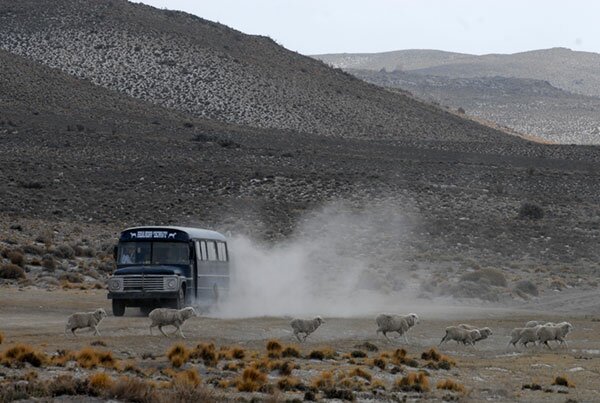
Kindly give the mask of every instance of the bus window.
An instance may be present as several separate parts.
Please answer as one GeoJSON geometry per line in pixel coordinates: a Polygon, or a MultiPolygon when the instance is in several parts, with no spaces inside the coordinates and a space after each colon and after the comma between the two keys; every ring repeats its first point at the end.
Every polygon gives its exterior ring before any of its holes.
{"type": "Polygon", "coordinates": [[[202,258],[204,261],[208,260],[208,255],[206,241],[201,241],[200,243],[202,258]]]}
{"type": "Polygon", "coordinates": [[[207,241],[208,255],[207,253],[208,259],[208,260],[212,261],[217,260],[217,256],[216,245],[214,241],[207,241]]]}
{"type": "Polygon", "coordinates": [[[152,264],[189,264],[189,248],[188,244],[179,242],[154,242],[152,252],[152,264]]]}
{"type": "Polygon", "coordinates": [[[221,261],[227,261],[227,256],[225,243],[221,242],[219,242],[217,243],[218,253],[218,260],[221,261]]]}

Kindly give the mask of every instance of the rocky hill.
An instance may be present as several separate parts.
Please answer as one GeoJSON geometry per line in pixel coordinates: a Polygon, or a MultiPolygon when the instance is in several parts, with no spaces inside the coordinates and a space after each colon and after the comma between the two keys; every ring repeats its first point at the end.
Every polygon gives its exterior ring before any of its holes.
{"type": "Polygon", "coordinates": [[[340,70],[335,70],[320,62],[287,50],[268,38],[246,35],[220,24],[207,21],[185,13],[162,10],[121,0],[48,0],[42,8],[36,0],[7,0],[0,3],[0,47],[104,87],[165,107],[220,121],[261,128],[269,128],[334,136],[379,138],[390,137],[418,140],[493,141],[514,141],[493,131],[402,95],[395,94],[358,80],[340,70]]]}
{"type": "Polygon", "coordinates": [[[348,69],[379,70],[384,69],[388,71],[399,70],[414,72],[421,74],[457,78],[492,77],[499,76],[543,80],[558,88],[571,92],[591,96],[600,96],[600,54],[588,52],[573,51],[565,48],[554,48],[511,54],[489,54],[481,56],[430,50],[408,50],[371,54],[340,54],[316,55],[315,58],[320,59],[333,66],[348,69]]]}
{"type": "Polygon", "coordinates": [[[521,133],[531,134],[555,143],[600,144],[600,98],[575,94],[557,88],[545,81],[530,79],[503,77],[453,78],[420,74],[411,72],[399,71],[347,70],[354,75],[364,80],[384,87],[400,89],[409,92],[422,99],[449,107],[455,110],[462,109],[470,116],[496,123],[521,133]]]}

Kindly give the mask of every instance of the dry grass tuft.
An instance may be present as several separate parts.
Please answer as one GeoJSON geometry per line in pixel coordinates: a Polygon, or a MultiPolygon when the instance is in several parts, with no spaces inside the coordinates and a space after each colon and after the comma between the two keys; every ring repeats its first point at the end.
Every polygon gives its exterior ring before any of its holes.
{"type": "Polygon", "coordinates": [[[105,347],[108,345],[102,340],[95,340],[90,343],[91,346],[100,346],[105,347]]]}
{"type": "Polygon", "coordinates": [[[401,378],[397,379],[394,385],[396,390],[400,390],[406,392],[415,391],[420,393],[429,391],[429,379],[424,373],[420,372],[412,372],[401,378]]]}
{"type": "Polygon", "coordinates": [[[183,371],[177,373],[172,379],[172,383],[173,387],[190,388],[195,388],[200,385],[201,379],[196,369],[190,369],[183,371]]]}
{"type": "Polygon", "coordinates": [[[271,370],[276,370],[278,371],[280,375],[287,376],[291,375],[292,371],[292,370],[296,368],[296,365],[291,361],[287,360],[285,361],[275,361],[270,363],[269,368],[271,370]]]}
{"type": "Polygon", "coordinates": [[[267,379],[267,375],[253,367],[249,367],[244,370],[240,378],[236,382],[236,386],[238,391],[245,392],[255,392],[262,388],[266,383],[267,379]]]}
{"type": "Polygon", "coordinates": [[[301,355],[300,351],[297,347],[292,345],[288,345],[282,350],[281,355],[282,357],[286,358],[290,357],[291,358],[299,358],[301,355]]]}
{"type": "Polygon", "coordinates": [[[335,384],[333,373],[330,371],[322,371],[319,376],[314,378],[312,383],[313,387],[322,390],[330,389],[334,388],[335,384]]]}
{"type": "Polygon", "coordinates": [[[355,367],[349,372],[349,376],[354,377],[359,377],[364,379],[368,381],[372,381],[372,377],[371,373],[366,370],[359,367],[355,367]]]}
{"type": "Polygon", "coordinates": [[[426,360],[439,361],[441,358],[442,354],[438,352],[436,348],[430,348],[429,350],[422,353],[421,355],[421,359],[426,360]]]}
{"type": "Polygon", "coordinates": [[[41,352],[29,345],[25,344],[18,344],[6,350],[2,355],[0,360],[3,365],[10,366],[19,366],[28,363],[35,367],[39,367],[47,363],[49,360],[45,353],[41,352]]]}
{"type": "Polygon", "coordinates": [[[22,279],[26,278],[24,270],[20,266],[11,263],[0,265],[0,278],[7,279],[22,279]]]}
{"type": "Polygon", "coordinates": [[[372,390],[387,390],[383,381],[379,379],[376,379],[372,381],[370,386],[372,390]]]}
{"type": "Polygon", "coordinates": [[[77,356],[73,352],[65,350],[58,350],[56,355],[51,357],[50,361],[50,365],[58,366],[60,367],[64,367],[67,362],[70,361],[76,360],[77,356]]]}
{"type": "Polygon", "coordinates": [[[114,383],[113,379],[110,376],[104,372],[98,372],[93,374],[88,377],[88,382],[90,386],[94,389],[98,391],[100,390],[104,390],[108,389],[112,387],[114,383]]]}
{"type": "Polygon", "coordinates": [[[385,370],[387,364],[385,359],[381,357],[377,358],[374,358],[371,363],[372,367],[377,367],[381,369],[381,370],[385,370]]]}
{"type": "Polygon", "coordinates": [[[128,401],[140,403],[152,403],[158,401],[159,397],[153,384],[137,379],[139,378],[123,376],[110,388],[109,393],[112,399],[116,399],[124,401],[128,401]]]}
{"type": "Polygon", "coordinates": [[[320,349],[311,351],[308,356],[309,359],[315,359],[319,360],[328,359],[334,359],[337,354],[333,349],[329,348],[322,348],[320,349]]]}
{"type": "Polygon", "coordinates": [[[564,375],[562,376],[556,376],[552,383],[552,385],[563,386],[574,388],[575,384],[569,379],[565,376],[564,375]]]}
{"type": "Polygon", "coordinates": [[[235,347],[231,349],[231,357],[235,359],[239,359],[240,360],[245,358],[245,350],[239,347],[235,347]]]}
{"type": "Polygon", "coordinates": [[[461,384],[457,382],[450,379],[444,379],[446,380],[441,380],[437,382],[437,386],[436,384],[437,389],[441,389],[448,390],[464,394],[466,393],[466,388],[461,384]]]}
{"type": "Polygon", "coordinates": [[[244,367],[244,363],[228,362],[223,366],[223,370],[226,371],[238,372],[240,369],[244,367]]]}
{"type": "Polygon", "coordinates": [[[268,341],[266,345],[267,353],[268,357],[273,358],[277,358],[281,357],[281,353],[283,348],[280,342],[272,339],[268,341]]]}
{"type": "Polygon", "coordinates": [[[404,364],[405,365],[416,368],[419,367],[419,363],[415,359],[410,357],[407,355],[407,351],[404,349],[397,349],[392,353],[391,358],[392,363],[396,365],[404,364]]]}
{"type": "Polygon", "coordinates": [[[280,390],[285,391],[290,391],[294,390],[303,389],[303,385],[301,381],[299,379],[287,376],[282,378],[277,382],[277,386],[280,390]]]}
{"type": "Polygon", "coordinates": [[[448,370],[452,368],[450,367],[456,366],[456,362],[451,358],[445,355],[438,352],[434,347],[422,353],[421,356],[422,359],[431,361],[426,366],[433,369],[443,369],[448,370]]]}
{"type": "Polygon", "coordinates": [[[214,343],[199,343],[195,348],[190,354],[190,358],[195,359],[202,359],[206,366],[216,366],[218,359],[218,355],[214,343]]]}
{"type": "Polygon", "coordinates": [[[167,357],[170,361],[173,367],[178,368],[182,366],[191,356],[191,355],[186,346],[180,343],[171,346],[167,353],[167,357]]]}

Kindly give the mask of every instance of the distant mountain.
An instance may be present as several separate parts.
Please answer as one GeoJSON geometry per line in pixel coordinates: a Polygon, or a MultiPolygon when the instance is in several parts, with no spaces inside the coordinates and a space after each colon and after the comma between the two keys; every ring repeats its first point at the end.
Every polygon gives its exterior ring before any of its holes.
{"type": "Polygon", "coordinates": [[[600,98],[578,95],[556,88],[545,81],[530,79],[499,77],[465,78],[452,78],[399,71],[347,70],[354,75],[366,81],[385,87],[409,91],[416,96],[427,101],[441,104],[455,110],[462,108],[468,115],[504,126],[521,133],[531,134],[557,143],[600,144],[600,98]]]}
{"type": "Polygon", "coordinates": [[[0,3],[0,47],[104,87],[165,107],[219,121],[261,128],[269,128],[333,136],[368,138],[396,138],[415,141],[430,140],[493,142],[514,141],[511,137],[422,103],[402,94],[395,94],[364,82],[340,70],[333,69],[323,63],[287,50],[268,38],[246,35],[222,25],[184,13],[158,9],[121,0],[48,0],[43,3],[33,0],[5,0],[0,3]]]}
{"type": "Polygon", "coordinates": [[[491,77],[497,76],[535,79],[547,81],[555,87],[576,93],[591,96],[600,96],[600,54],[587,52],[574,51],[564,48],[554,48],[511,54],[489,54],[480,56],[431,50],[407,50],[370,54],[339,54],[315,55],[314,57],[336,67],[347,69],[377,70],[384,69],[388,71],[398,70],[414,72],[421,74],[456,78],[491,77]]]}

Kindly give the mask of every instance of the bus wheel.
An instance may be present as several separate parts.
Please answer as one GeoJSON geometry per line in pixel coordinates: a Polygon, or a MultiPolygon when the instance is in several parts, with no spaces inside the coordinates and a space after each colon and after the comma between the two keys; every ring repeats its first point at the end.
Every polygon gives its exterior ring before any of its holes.
{"type": "Polygon", "coordinates": [[[114,300],[113,298],[112,305],[112,311],[114,316],[119,317],[123,316],[125,312],[126,305],[125,305],[124,301],[114,300]]]}
{"type": "Polygon", "coordinates": [[[176,309],[183,309],[185,306],[185,290],[182,286],[179,290],[179,291],[176,302],[176,309]]]}

